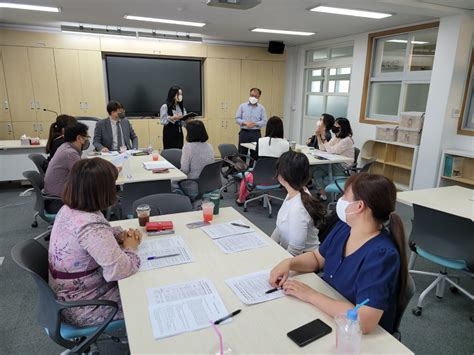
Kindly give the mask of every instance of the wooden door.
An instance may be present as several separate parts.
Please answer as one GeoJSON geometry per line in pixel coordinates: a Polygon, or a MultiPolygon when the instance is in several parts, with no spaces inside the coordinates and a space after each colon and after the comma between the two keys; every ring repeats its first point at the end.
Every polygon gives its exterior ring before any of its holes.
{"type": "Polygon", "coordinates": [[[40,134],[39,131],[38,123],[35,121],[23,122],[13,121],[12,123],[13,129],[14,139],[20,139],[20,137],[24,134],[28,137],[39,137],[40,134]]]}
{"type": "Polygon", "coordinates": [[[32,82],[27,52],[27,47],[11,47],[5,46],[0,48],[2,53],[4,70],[11,117],[13,122],[27,122],[36,121],[35,107],[32,82]]]}
{"type": "Polygon", "coordinates": [[[13,128],[11,121],[9,122],[5,122],[7,121],[3,122],[0,122],[0,140],[12,140],[14,139],[13,128]]]}
{"type": "Polygon", "coordinates": [[[234,118],[239,105],[245,101],[241,101],[241,60],[233,59],[227,59],[226,62],[225,89],[225,98],[224,113],[223,118],[234,118]]]}
{"type": "Polygon", "coordinates": [[[48,109],[60,113],[58,88],[53,50],[48,48],[28,48],[28,56],[32,80],[33,91],[36,105],[36,117],[39,122],[48,122],[55,120],[56,116],[54,113],[42,111],[44,109],[48,109]]]}
{"type": "Polygon", "coordinates": [[[2,132],[0,134],[7,135],[7,131],[3,131],[5,127],[9,129],[12,133],[11,122],[11,117],[10,113],[8,97],[7,92],[4,72],[2,56],[0,51],[0,122],[4,122],[11,125],[7,126],[2,125],[2,132]]]}
{"type": "Polygon", "coordinates": [[[54,49],[54,56],[56,68],[61,113],[76,116],[84,116],[84,110],[82,107],[83,98],[82,94],[81,75],[79,63],[78,50],[60,49],[54,49]]]}
{"type": "Polygon", "coordinates": [[[107,105],[105,94],[104,75],[101,52],[97,51],[92,51],[80,50],[78,53],[81,81],[82,89],[82,96],[85,103],[84,115],[99,118],[107,117],[106,105],[107,105]]]}
{"type": "Polygon", "coordinates": [[[149,121],[151,120],[145,119],[133,119],[135,120],[130,120],[130,122],[135,132],[138,137],[138,146],[141,148],[146,148],[151,143],[150,140],[149,121]]]}
{"type": "Polygon", "coordinates": [[[211,119],[218,118],[222,118],[224,114],[225,100],[226,61],[225,59],[207,58],[204,63],[205,73],[205,117],[211,119]]]}

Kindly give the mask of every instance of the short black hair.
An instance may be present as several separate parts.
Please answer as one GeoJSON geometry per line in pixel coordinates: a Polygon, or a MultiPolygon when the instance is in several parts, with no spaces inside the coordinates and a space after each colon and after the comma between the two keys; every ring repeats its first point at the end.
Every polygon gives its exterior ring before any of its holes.
{"type": "Polygon", "coordinates": [[[65,142],[75,142],[78,135],[86,137],[88,134],[88,126],[80,122],[78,122],[74,124],[65,128],[64,136],[65,142]]]}
{"type": "Polygon", "coordinates": [[[206,142],[209,138],[205,127],[203,122],[199,120],[192,120],[186,124],[187,135],[186,138],[187,142],[191,143],[192,142],[202,142],[200,143],[206,142]]]}
{"type": "Polygon", "coordinates": [[[120,109],[124,109],[123,105],[117,101],[111,100],[107,105],[107,111],[109,115],[113,112],[117,111],[120,109]]]}
{"type": "Polygon", "coordinates": [[[335,121],[334,116],[326,113],[324,113],[321,115],[323,118],[323,122],[325,126],[328,131],[332,129],[333,126],[335,121]]]}
{"type": "Polygon", "coordinates": [[[262,92],[259,88],[251,88],[249,92],[251,93],[252,91],[256,91],[260,94],[258,95],[261,96],[262,92]]]}
{"type": "Polygon", "coordinates": [[[340,127],[340,131],[337,135],[337,137],[342,139],[348,137],[352,137],[353,133],[351,127],[350,122],[347,118],[341,117],[340,117],[335,120],[335,123],[338,123],[341,128],[340,127]]]}
{"type": "Polygon", "coordinates": [[[280,117],[276,116],[271,116],[273,117],[270,117],[266,125],[265,137],[278,138],[284,138],[284,127],[283,122],[280,117]]]}

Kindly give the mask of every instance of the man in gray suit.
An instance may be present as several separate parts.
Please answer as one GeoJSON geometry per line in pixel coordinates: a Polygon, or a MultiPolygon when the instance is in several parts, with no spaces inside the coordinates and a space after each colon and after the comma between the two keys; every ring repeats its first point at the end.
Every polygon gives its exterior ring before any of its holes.
{"type": "Polygon", "coordinates": [[[125,111],[122,105],[116,101],[110,101],[107,106],[107,111],[109,115],[109,118],[101,120],[97,122],[94,133],[93,145],[97,151],[105,152],[114,151],[120,151],[121,146],[126,146],[127,149],[138,149],[138,138],[133,129],[132,125],[125,117],[125,111]]]}

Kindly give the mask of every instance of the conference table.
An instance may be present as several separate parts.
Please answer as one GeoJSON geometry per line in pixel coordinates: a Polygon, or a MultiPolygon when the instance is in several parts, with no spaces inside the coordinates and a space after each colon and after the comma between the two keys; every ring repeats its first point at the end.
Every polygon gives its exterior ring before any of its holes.
{"type": "MultiPolygon", "coordinates": [[[[270,269],[280,261],[292,256],[232,207],[220,208],[220,214],[215,216],[212,223],[224,223],[239,219],[256,230],[262,236],[268,239],[269,245],[264,247],[231,254],[224,254],[201,229],[188,229],[185,224],[202,220],[202,211],[151,217],[151,221],[173,220],[176,235],[182,237],[194,256],[196,262],[140,272],[118,282],[122,303],[131,354],[171,353],[208,354],[216,347],[217,339],[211,327],[158,340],[154,340],[148,308],[146,289],[159,287],[206,278],[213,282],[228,311],[243,310],[230,322],[219,326],[225,344],[231,347],[237,354],[278,353],[284,354],[307,353],[334,353],[336,341],[335,323],[332,318],[315,307],[298,299],[287,296],[271,301],[248,306],[244,305],[224,282],[228,278],[270,269]],[[304,347],[300,348],[287,337],[288,332],[318,318],[330,325],[333,330],[330,334],[304,347]]],[[[379,326],[370,334],[362,336],[361,353],[382,353],[413,354],[410,350],[379,326]]],[[[314,273],[291,276],[331,297],[342,300],[344,298],[314,273]]],[[[123,228],[139,228],[136,219],[111,222],[111,224],[123,228]]],[[[144,234],[144,239],[150,238],[144,234]]]]}
{"type": "Polygon", "coordinates": [[[28,155],[33,153],[44,154],[47,140],[40,140],[40,145],[22,145],[20,140],[0,140],[0,181],[9,181],[24,180],[23,173],[25,171],[32,170],[36,171],[37,169],[33,162],[28,157],[28,155]]]}
{"type": "Polygon", "coordinates": [[[414,204],[433,209],[450,214],[469,219],[474,221],[474,190],[459,186],[449,186],[447,187],[442,187],[416,190],[400,192],[397,193],[397,201],[403,204],[410,206],[414,204]]]}

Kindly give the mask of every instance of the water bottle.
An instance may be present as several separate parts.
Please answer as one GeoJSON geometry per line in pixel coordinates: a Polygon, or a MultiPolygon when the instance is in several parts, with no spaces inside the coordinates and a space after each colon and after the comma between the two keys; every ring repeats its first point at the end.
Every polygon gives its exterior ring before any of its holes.
{"type": "Polygon", "coordinates": [[[127,179],[132,179],[132,173],[130,165],[130,158],[129,154],[125,153],[123,157],[123,176],[127,179]]]}
{"type": "Polygon", "coordinates": [[[369,301],[369,298],[353,309],[349,309],[345,314],[340,314],[335,317],[336,327],[336,352],[339,354],[359,354],[362,335],[357,310],[369,301]]]}

